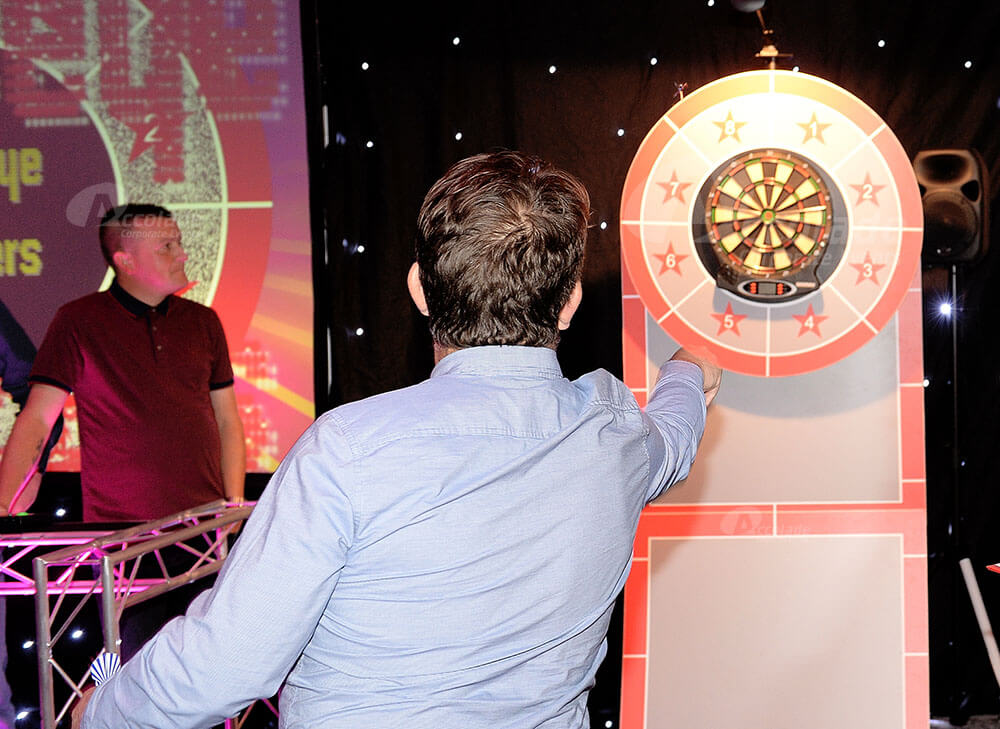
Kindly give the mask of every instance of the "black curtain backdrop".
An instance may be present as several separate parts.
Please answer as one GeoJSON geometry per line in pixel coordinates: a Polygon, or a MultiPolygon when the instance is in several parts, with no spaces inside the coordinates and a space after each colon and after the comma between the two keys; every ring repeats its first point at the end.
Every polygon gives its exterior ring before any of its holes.
{"type": "MultiPolygon", "coordinates": [[[[416,214],[425,191],[453,161],[498,146],[536,153],[580,176],[591,192],[594,211],[584,278],[584,303],[559,349],[565,373],[572,378],[599,366],[621,374],[620,266],[617,212],[626,171],[643,136],[677,99],[677,84],[686,84],[689,92],[721,76],[766,67],[755,55],[764,44],[757,16],[719,0],[568,4],[545,2],[391,4],[384,2],[339,3],[305,0],[303,11],[309,99],[317,294],[318,410],[425,379],[432,366],[429,336],[406,293],[404,278],[411,261],[416,214]]],[[[925,350],[928,483],[932,713],[960,720],[972,713],[997,713],[999,693],[955,563],[965,555],[973,559],[991,616],[1000,621],[1000,577],[981,568],[1000,559],[996,404],[1000,390],[997,372],[997,253],[994,245],[982,260],[958,269],[958,370],[954,368],[951,323],[936,313],[937,300],[947,295],[948,267],[925,267],[925,350]],[[957,401],[958,438],[951,413],[957,401]]],[[[780,51],[795,54],[778,65],[822,77],[858,95],[890,125],[911,157],[923,149],[974,148],[984,156],[992,180],[1000,179],[1000,3],[852,0],[825,3],[770,0],[762,12],[780,51]]],[[[609,656],[592,700],[595,727],[617,715],[620,636],[612,634],[609,656]]]]}

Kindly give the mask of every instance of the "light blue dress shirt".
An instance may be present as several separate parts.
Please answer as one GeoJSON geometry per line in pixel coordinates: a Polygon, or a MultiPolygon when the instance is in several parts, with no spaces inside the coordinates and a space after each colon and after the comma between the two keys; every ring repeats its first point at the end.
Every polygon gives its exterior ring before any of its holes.
{"type": "Polygon", "coordinates": [[[644,414],[626,386],[603,370],[572,381],[563,378],[554,350],[528,347],[476,347],[447,355],[424,383],[336,408],[317,419],[285,458],[256,507],[213,590],[198,597],[185,616],[169,623],[116,677],[96,690],[83,726],[96,729],[206,727],[234,714],[253,699],[282,690],[280,726],[284,729],[509,729],[588,727],[587,695],[606,650],[605,636],[614,600],[626,581],[640,509],[668,485],[686,476],[703,430],[705,414],[701,371],[689,362],[666,363],[644,414]]]}

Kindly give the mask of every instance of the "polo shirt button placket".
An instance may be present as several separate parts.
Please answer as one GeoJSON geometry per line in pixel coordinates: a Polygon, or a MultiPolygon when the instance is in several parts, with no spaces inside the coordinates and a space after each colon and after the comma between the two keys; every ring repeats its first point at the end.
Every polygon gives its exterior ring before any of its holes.
{"type": "Polygon", "coordinates": [[[155,322],[156,313],[151,309],[147,314],[147,321],[150,332],[150,338],[153,344],[154,352],[154,359],[158,359],[156,354],[162,351],[162,344],[158,344],[156,335],[158,327],[154,322],[155,322]]]}

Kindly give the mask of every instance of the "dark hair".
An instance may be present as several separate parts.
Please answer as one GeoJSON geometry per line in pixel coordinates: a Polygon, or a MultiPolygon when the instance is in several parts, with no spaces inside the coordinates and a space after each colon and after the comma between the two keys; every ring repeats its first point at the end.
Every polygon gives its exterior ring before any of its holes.
{"type": "Polygon", "coordinates": [[[121,236],[116,233],[123,227],[131,226],[136,217],[150,217],[173,218],[172,213],[167,209],[159,205],[144,203],[128,203],[108,209],[100,220],[98,233],[102,254],[109,266],[114,267],[113,255],[116,251],[121,250],[121,236]]]}
{"type": "Polygon", "coordinates": [[[471,157],[458,162],[428,191],[419,214],[416,255],[427,305],[431,335],[437,344],[451,348],[491,345],[555,346],[559,338],[559,316],[581,276],[589,211],[589,195],[580,180],[540,159],[510,150],[471,157]]]}

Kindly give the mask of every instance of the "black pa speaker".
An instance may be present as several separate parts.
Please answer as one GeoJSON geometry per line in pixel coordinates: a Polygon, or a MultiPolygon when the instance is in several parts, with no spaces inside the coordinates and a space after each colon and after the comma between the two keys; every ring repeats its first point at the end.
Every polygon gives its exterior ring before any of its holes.
{"type": "Polygon", "coordinates": [[[925,263],[968,263],[976,261],[984,255],[988,247],[988,196],[987,172],[981,156],[974,150],[951,149],[947,150],[923,150],[916,155],[913,164],[922,199],[924,218],[924,232],[922,254],[925,263]]]}

